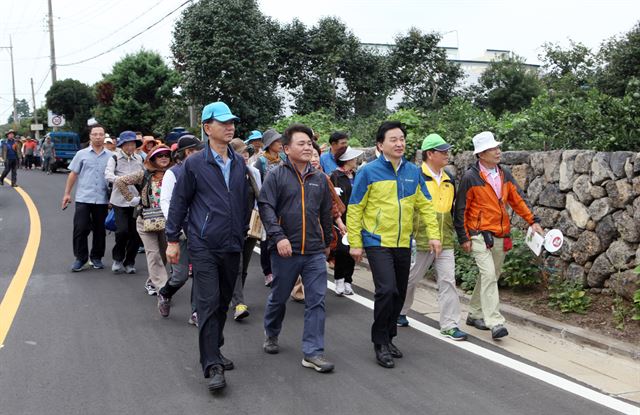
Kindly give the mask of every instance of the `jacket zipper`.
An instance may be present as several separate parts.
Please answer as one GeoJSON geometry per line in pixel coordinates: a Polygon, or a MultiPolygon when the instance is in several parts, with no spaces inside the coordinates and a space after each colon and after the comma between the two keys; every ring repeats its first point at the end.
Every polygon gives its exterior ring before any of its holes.
{"type": "Polygon", "coordinates": [[[205,220],[201,228],[201,238],[204,238],[204,233],[206,226],[208,222],[208,220],[210,213],[207,213],[205,220]]]}
{"type": "Polygon", "coordinates": [[[301,194],[302,224],[302,236],[301,251],[301,255],[304,255],[306,236],[306,220],[305,197],[304,184],[304,180],[297,171],[294,166],[295,172],[300,184],[301,188],[301,194]]]}
{"type": "Polygon", "coordinates": [[[399,168],[402,166],[399,166],[398,171],[396,171],[395,170],[397,186],[399,185],[401,189],[400,195],[397,200],[398,200],[399,214],[399,223],[398,232],[397,243],[397,247],[399,247],[399,245],[402,229],[402,209],[400,196],[404,194],[403,189],[404,191],[404,186],[400,183],[399,178],[399,174],[398,174],[399,168]]]}

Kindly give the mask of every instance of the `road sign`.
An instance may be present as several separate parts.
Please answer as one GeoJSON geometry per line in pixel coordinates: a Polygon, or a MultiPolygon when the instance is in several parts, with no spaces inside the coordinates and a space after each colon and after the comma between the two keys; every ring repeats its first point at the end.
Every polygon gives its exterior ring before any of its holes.
{"type": "Polygon", "coordinates": [[[31,124],[30,129],[33,131],[42,131],[44,128],[43,124],[31,124]]]}
{"type": "Polygon", "coordinates": [[[51,127],[60,127],[65,125],[65,119],[63,115],[59,115],[55,114],[51,111],[47,111],[48,117],[48,125],[51,127]]]}

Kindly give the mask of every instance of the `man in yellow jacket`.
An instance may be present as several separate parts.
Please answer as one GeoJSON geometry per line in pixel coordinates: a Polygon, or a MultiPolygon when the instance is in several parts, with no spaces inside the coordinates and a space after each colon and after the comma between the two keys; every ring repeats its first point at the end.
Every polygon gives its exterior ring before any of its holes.
{"type": "Polygon", "coordinates": [[[456,288],[455,275],[454,242],[453,212],[455,195],[455,184],[453,176],[447,173],[444,166],[448,166],[450,145],[439,134],[429,134],[423,141],[421,148],[423,161],[421,169],[428,190],[432,198],[437,217],[441,235],[442,252],[437,259],[429,250],[427,233],[423,223],[417,214],[414,219],[414,236],[416,252],[415,259],[412,263],[410,272],[406,299],[397,323],[400,327],[409,325],[406,315],[412,305],[417,284],[422,279],[429,268],[434,265],[437,277],[440,318],[439,319],[441,334],[454,340],[467,340],[467,334],[459,329],[460,309],[460,302],[456,288]]]}
{"type": "Polygon", "coordinates": [[[355,261],[359,262],[365,249],[375,285],[374,314],[371,336],[378,364],[386,368],[395,367],[394,358],[402,358],[402,353],[391,341],[397,334],[396,322],[405,299],[411,259],[410,241],[413,230],[413,218],[415,213],[419,214],[427,229],[430,249],[437,256],[441,252],[440,232],[430,196],[418,167],[404,159],[406,130],[399,121],[386,121],[379,128],[376,135],[376,144],[382,155],[361,169],[355,180],[347,212],[347,224],[350,253],[355,261]]]}

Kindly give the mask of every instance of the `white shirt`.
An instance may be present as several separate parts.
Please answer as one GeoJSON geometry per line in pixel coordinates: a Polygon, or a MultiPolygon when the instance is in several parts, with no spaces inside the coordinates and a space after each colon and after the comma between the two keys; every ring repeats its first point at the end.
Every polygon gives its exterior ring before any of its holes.
{"type": "Polygon", "coordinates": [[[440,183],[441,185],[442,177],[442,170],[441,170],[437,173],[434,172],[426,162],[425,165],[429,172],[436,181],[439,187],[440,183]]]}
{"type": "Polygon", "coordinates": [[[168,219],[169,209],[173,191],[177,180],[175,174],[171,170],[167,170],[164,175],[162,181],[162,185],[160,195],[160,207],[165,218],[168,219]]]}

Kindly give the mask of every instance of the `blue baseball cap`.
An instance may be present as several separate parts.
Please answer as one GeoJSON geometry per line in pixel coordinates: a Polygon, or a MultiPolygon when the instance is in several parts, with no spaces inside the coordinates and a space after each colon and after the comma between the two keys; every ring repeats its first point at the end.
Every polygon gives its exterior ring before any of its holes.
{"type": "Polygon", "coordinates": [[[117,143],[117,147],[120,147],[127,142],[135,142],[137,148],[138,147],[142,145],[142,141],[138,139],[135,132],[128,130],[121,132],[118,138],[117,143]]]}
{"type": "Polygon", "coordinates": [[[220,122],[227,122],[231,120],[240,121],[239,117],[232,114],[230,108],[223,102],[219,101],[217,102],[211,103],[205,106],[202,111],[201,122],[204,123],[213,119],[220,122]]]}
{"type": "Polygon", "coordinates": [[[263,136],[261,132],[257,130],[252,130],[248,138],[244,141],[245,144],[249,144],[252,141],[256,140],[260,140],[264,137],[263,136]]]}

